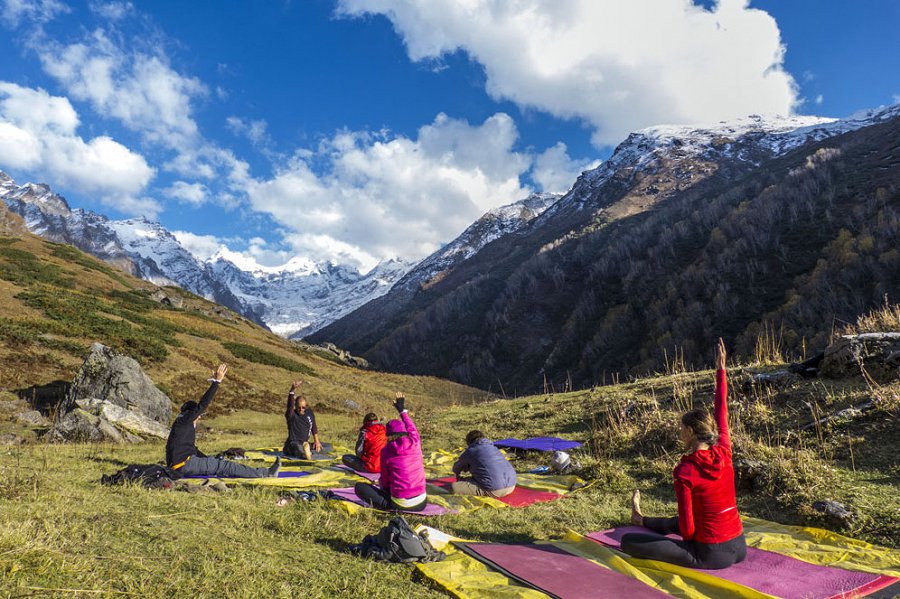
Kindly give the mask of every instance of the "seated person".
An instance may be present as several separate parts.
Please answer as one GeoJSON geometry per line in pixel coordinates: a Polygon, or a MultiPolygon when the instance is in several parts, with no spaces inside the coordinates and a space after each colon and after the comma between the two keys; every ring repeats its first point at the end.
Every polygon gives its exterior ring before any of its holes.
{"type": "Polygon", "coordinates": [[[514,491],[518,479],[515,470],[498,448],[481,431],[473,430],[466,435],[467,448],[454,464],[452,469],[458,480],[451,485],[453,494],[466,495],[474,495],[498,498],[508,495],[514,491]],[[465,471],[472,475],[466,478],[459,478],[465,471]]]}
{"type": "Polygon", "coordinates": [[[405,407],[405,396],[401,393],[397,393],[394,405],[400,414],[400,420],[390,420],[386,425],[387,442],[381,453],[381,473],[379,486],[363,483],[356,483],[355,489],[357,496],[374,508],[386,511],[423,511],[427,505],[425,474],[420,436],[405,407]]]}
{"type": "Polygon", "coordinates": [[[298,393],[302,385],[302,381],[294,381],[288,395],[285,415],[288,432],[288,436],[283,448],[283,453],[287,456],[312,460],[312,453],[309,441],[312,435],[313,441],[313,451],[321,451],[322,445],[319,439],[315,416],[312,409],[308,407],[305,398],[298,393]]]}
{"type": "Polygon", "coordinates": [[[644,517],[640,507],[640,493],[635,489],[632,499],[632,523],[651,529],[660,534],[630,533],[623,535],[621,542],[622,551],[637,558],[655,560],[690,568],[711,569],[722,569],[744,560],[746,556],[746,544],[741,521],[736,504],[731,442],[728,424],[726,358],[724,343],[719,339],[716,354],[716,381],[714,401],[714,422],[706,410],[696,409],[687,412],[681,416],[681,439],[688,453],[682,457],[673,474],[679,515],[669,518],[644,517]],[[681,540],[672,539],[659,535],[681,534],[681,540]]]}
{"type": "Polygon", "coordinates": [[[192,476],[203,475],[221,477],[253,478],[277,476],[280,466],[280,459],[276,459],[275,463],[269,468],[253,468],[227,460],[205,456],[196,446],[196,424],[210,404],[227,372],[227,366],[221,363],[210,380],[211,384],[199,403],[192,400],[183,404],[172,426],[166,445],[166,465],[182,476],[192,476]]]}
{"type": "Polygon", "coordinates": [[[382,450],[387,442],[385,426],[380,423],[376,414],[368,413],[364,418],[363,424],[360,429],[355,449],[355,455],[342,455],[342,464],[360,472],[380,473],[381,469],[380,460],[382,450]]]}

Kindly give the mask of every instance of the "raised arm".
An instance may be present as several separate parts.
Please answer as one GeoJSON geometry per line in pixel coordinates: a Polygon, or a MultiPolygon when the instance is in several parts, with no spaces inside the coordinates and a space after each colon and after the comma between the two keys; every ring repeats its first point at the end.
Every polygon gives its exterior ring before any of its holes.
{"type": "Polygon", "coordinates": [[[293,381],[292,385],[287,397],[287,401],[285,415],[288,418],[295,409],[295,406],[298,399],[298,393],[302,385],[302,381],[293,381]]]}
{"type": "Polygon", "coordinates": [[[198,415],[204,413],[212,401],[216,394],[219,385],[227,373],[228,368],[226,364],[220,364],[209,380],[211,384],[200,400],[197,410],[198,415]]]}
{"type": "Polygon", "coordinates": [[[731,448],[730,434],[728,425],[727,388],[726,355],[724,344],[721,337],[718,342],[716,356],[716,384],[714,404],[714,415],[719,434],[719,444],[729,449],[731,448]]]}
{"type": "Polygon", "coordinates": [[[404,423],[408,434],[408,438],[415,444],[420,444],[421,442],[419,433],[414,423],[405,407],[405,394],[398,392],[396,395],[396,399],[394,405],[400,414],[400,418],[404,423]]]}

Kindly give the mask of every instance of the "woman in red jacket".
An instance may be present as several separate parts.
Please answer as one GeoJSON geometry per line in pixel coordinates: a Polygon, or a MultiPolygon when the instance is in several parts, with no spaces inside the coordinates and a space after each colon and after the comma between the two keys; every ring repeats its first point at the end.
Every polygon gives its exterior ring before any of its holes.
{"type": "Polygon", "coordinates": [[[368,413],[364,418],[363,424],[359,431],[354,455],[347,454],[342,456],[342,463],[356,471],[374,473],[380,473],[381,453],[387,442],[385,426],[380,423],[376,414],[368,413]]]}
{"type": "Polygon", "coordinates": [[[716,361],[715,422],[712,422],[707,411],[696,409],[685,413],[681,419],[681,438],[690,453],[683,456],[673,475],[678,507],[678,516],[671,518],[647,518],[641,512],[639,491],[635,491],[632,500],[632,523],[662,534],[680,534],[683,540],[674,540],[654,534],[630,533],[623,536],[621,542],[622,550],[631,556],[667,562],[686,567],[706,569],[722,569],[745,560],[746,546],[741,522],[736,505],[731,441],[728,428],[726,362],[724,343],[719,338],[716,361]]]}

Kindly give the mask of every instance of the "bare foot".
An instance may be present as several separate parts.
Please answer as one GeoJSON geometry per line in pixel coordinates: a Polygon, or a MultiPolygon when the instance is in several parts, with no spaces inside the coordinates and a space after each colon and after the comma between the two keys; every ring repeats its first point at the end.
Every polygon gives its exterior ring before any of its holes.
{"type": "Polygon", "coordinates": [[[640,491],[636,489],[633,493],[632,498],[632,510],[631,521],[632,525],[639,526],[643,526],[643,515],[640,508],[640,491]]]}

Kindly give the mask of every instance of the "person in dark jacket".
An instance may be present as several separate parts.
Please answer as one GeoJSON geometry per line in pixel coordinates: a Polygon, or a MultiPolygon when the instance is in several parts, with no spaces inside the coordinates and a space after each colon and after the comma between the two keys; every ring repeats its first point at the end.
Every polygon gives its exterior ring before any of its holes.
{"type": "Polygon", "coordinates": [[[481,431],[473,430],[468,433],[466,438],[467,448],[460,456],[454,464],[452,469],[458,480],[451,485],[453,493],[461,495],[474,495],[498,498],[506,496],[514,491],[518,479],[515,470],[498,448],[481,431]],[[470,478],[460,478],[461,473],[470,472],[470,478]]]}
{"type": "Polygon", "coordinates": [[[236,478],[256,478],[277,476],[280,466],[280,458],[269,468],[253,468],[227,460],[206,456],[196,446],[196,425],[212,401],[227,372],[227,365],[221,363],[210,380],[210,386],[199,402],[192,400],[184,403],[172,426],[166,445],[166,463],[169,468],[175,470],[180,476],[193,476],[200,475],[236,478]]]}
{"type": "Polygon", "coordinates": [[[342,455],[342,464],[360,472],[381,473],[380,460],[382,450],[387,442],[385,426],[380,423],[376,414],[368,413],[364,418],[363,424],[360,429],[355,449],[355,455],[342,455]]]}
{"type": "Polygon", "coordinates": [[[715,423],[705,410],[691,410],[681,417],[681,438],[689,453],[683,456],[673,473],[679,515],[671,518],[644,518],[640,508],[640,493],[636,490],[632,497],[632,523],[662,534],[681,534],[681,540],[640,533],[623,534],[621,545],[623,551],[635,557],[656,560],[691,568],[710,569],[722,569],[744,560],[746,556],[746,545],[741,521],[736,504],[731,442],[728,424],[726,358],[724,343],[719,339],[716,358],[715,423]]]}
{"type": "Polygon", "coordinates": [[[299,393],[302,386],[302,381],[294,381],[288,395],[285,415],[288,432],[288,436],[283,448],[283,453],[288,456],[312,460],[312,454],[310,440],[311,436],[313,441],[312,450],[321,451],[322,447],[318,434],[318,430],[314,413],[307,405],[305,398],[299,393]]]}

